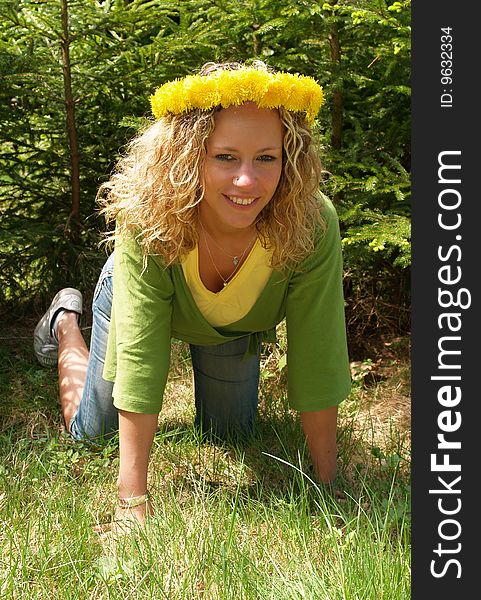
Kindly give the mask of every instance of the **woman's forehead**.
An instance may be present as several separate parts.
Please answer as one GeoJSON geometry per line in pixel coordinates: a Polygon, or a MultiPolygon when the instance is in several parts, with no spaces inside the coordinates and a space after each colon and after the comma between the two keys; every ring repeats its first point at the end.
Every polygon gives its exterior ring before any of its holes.
{"type": "Polygon", "coordinates": [[[275,109],[270,109],[258,108],[254,103],[250,102],[239,106],[232,106],[218,111],[215,115],[215,127],[210,137],[213,143],[234,137],[245,138],[253,135],[257,141],[267,147],[273,147],[281,145],[283,134],[283,125],[280,119],[279,112],[275,109]]]}

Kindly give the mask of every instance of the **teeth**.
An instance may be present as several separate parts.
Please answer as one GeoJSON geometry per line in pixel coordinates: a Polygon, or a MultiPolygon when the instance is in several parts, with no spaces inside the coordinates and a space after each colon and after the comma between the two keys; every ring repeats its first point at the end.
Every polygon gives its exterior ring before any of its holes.
{"type": "Polygon", "coordinates": [[[228,196],[231,201],[237,204],[242,205],[250,205],[256,199],[254,198],[240,198],[233,196],[228,196]]]}

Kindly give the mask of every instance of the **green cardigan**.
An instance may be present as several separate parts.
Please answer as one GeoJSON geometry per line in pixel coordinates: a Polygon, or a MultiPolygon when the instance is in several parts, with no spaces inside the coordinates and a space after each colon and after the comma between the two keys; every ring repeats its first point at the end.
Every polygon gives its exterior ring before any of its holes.
{"type": "Polygon", "coordinates": [[[114,404],[118,409],[141,413],[156,413],[160,410],[169,369],[171,337],[196,345],[212,345],[224,343],[246,335],[251,335],[251,348],[256,349],[258,341],[275,341],[275,326],[286,317],[288,354],[288,396],[290,407],[300,411],[314,411],[339,404],[350,392],[350,376],[345,329],[341,247],[337,214],[331,202],[325,198],[323,213],[328,228],[318,236],[314,253],[302,262],[300,270],[274,271],[253,307],[243,318],[229,325],[214,328],[204,318],[197,307],[186,283],[180,263],[166,268],[159,256],[149,256],[144,269],[140,247],[134,239],[124,237],[115,243],[113,285],[114,295],[104,374],[104,378],[115,382],[113,392],[114,404]]]}

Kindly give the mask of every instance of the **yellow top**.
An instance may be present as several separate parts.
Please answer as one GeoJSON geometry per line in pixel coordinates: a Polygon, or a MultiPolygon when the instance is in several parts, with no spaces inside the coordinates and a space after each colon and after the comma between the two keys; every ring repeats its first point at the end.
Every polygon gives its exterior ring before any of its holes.
{"type": "Polygon", "coordinates": [[[183,273],[191,293],[201,313],[211,326],[218,327],[233,323],[241,319],[250,311],[267,283],[272,271],[269,265],[270,254],[260,243],[258,238],[246,259],[239,269],[225,287],[216,293],[207,289],[200,278],[198,262],[198,250],[197,246],[186,256],[182,263],[183,273]]]}

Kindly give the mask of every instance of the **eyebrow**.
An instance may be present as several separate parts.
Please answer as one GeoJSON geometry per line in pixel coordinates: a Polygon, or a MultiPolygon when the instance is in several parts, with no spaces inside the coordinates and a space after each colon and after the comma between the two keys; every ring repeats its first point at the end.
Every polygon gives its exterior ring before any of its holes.
{"type": "MultiPolygon", "coordinates": [[[[225,146],[215,146],[214,145],[213,150],[219,151],[221,150],[225,152],[234,152],[238,151],[238,149],[233,147],[225,146]]],[[[282,150],[282,146],[270,146],[258,150],[257,152],[264,152],[276,150],[282,150]]]]}

